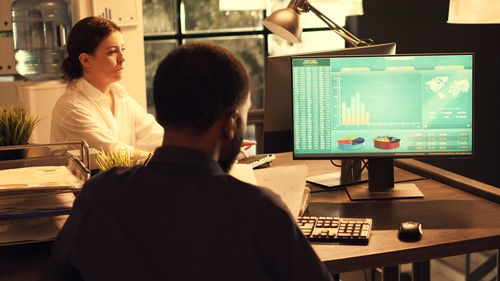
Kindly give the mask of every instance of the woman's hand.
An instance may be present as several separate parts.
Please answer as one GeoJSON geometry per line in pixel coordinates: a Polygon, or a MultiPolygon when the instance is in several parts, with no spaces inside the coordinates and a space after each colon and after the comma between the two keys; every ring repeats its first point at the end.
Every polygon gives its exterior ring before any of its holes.
{"type": "Polygon", "coordinates": [[[240,152],[246,159],[249,156],[246,151],[247,150],[251,147],[257,143],[255,141],[243,140],[240,148],[240,152]]]}

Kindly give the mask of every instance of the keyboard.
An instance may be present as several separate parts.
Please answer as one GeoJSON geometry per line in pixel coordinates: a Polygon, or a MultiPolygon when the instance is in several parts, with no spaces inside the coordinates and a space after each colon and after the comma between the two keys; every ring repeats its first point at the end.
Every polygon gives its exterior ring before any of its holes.
{"type": "Polygon", "coordinates": [[[372,226],[372,219],[368,218],[351,218],[329,217],[302,216],[298,218],[297,223],[303,234],[311,242],[338,242],[344,244],[368,244],[372,226]]]}
{"type": "Polygon", "coordinates": [[[256,155],[252,155],[247,158],[244,158],[238,159],[237,163],[240,164],[247,164],[251,166],[253,168],[265,167],[265,165],[269,165],[270,162],[276,158],[274,154],[260,154],[256,155]]]}

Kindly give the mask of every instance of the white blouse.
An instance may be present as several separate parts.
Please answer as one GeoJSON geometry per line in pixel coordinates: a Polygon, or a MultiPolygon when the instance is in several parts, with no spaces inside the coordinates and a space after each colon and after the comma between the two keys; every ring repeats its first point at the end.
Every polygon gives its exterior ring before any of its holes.
{"type": "Polygon", "coordinates": [[[131,156],[136,148],[149,152],[161,145],[164,133],[163,127],[157,123],[154,117],[146,112],[134,99],[130,97],[124,87],[117,83],[112,84],[110,89],[114,95],[114,103],[115,115],[110,109],[110,102],[107,96],[97,89],[84,78],[80,78],[69,83],[64,93],[57,102],[52,112],[51,137],[51,142],[77,141],[84,138],[90,146],[98,149],[102,148],[106,150],[126,149],[131,156]]]}

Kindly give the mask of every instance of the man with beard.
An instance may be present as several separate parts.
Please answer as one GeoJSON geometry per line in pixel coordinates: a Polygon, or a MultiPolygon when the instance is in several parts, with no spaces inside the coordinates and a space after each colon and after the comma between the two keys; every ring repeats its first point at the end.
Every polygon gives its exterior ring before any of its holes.
{"type": "Polygon", "coordinates": [[[293,218],[279,197],[270,190],[244,183],[227,174],[239,150],[246,128],[247,115],[250,105],[249,77],[241,62],[227,50],[212,44],[195,43],[177,47],[159,64],[154,81],[154,98],[158,121],[165,129],[163,145],[157,149],[148,165],[129,168],[116,168],[93,177],[84,186],[75,203],[71,214],[54,243],[53,256],[56,264],[65,275],[73,279],[96,280],[332,280],[330,275],[296,225],[293,218]]]}

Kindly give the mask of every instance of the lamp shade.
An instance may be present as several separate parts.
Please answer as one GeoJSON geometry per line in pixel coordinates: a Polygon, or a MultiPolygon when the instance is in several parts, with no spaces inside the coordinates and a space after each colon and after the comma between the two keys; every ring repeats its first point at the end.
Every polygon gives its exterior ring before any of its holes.
{"type": "Polygon", "coordinates": [[[450,0],[449,11],[448,23],[465,24],[489,24],[500,23],[500,0],[450,0]]]}
{"type": "Polygon", "coordinates": [[[269,16],[264,19],[263,23],[265,27],[275,34],[283,38],[289,42],[294,43],[300,42],[301,40],[302,29],[300,21],[300,16],[294,9],[290,8],[285,8],[283,9],[277,10],[269,16]]]}

